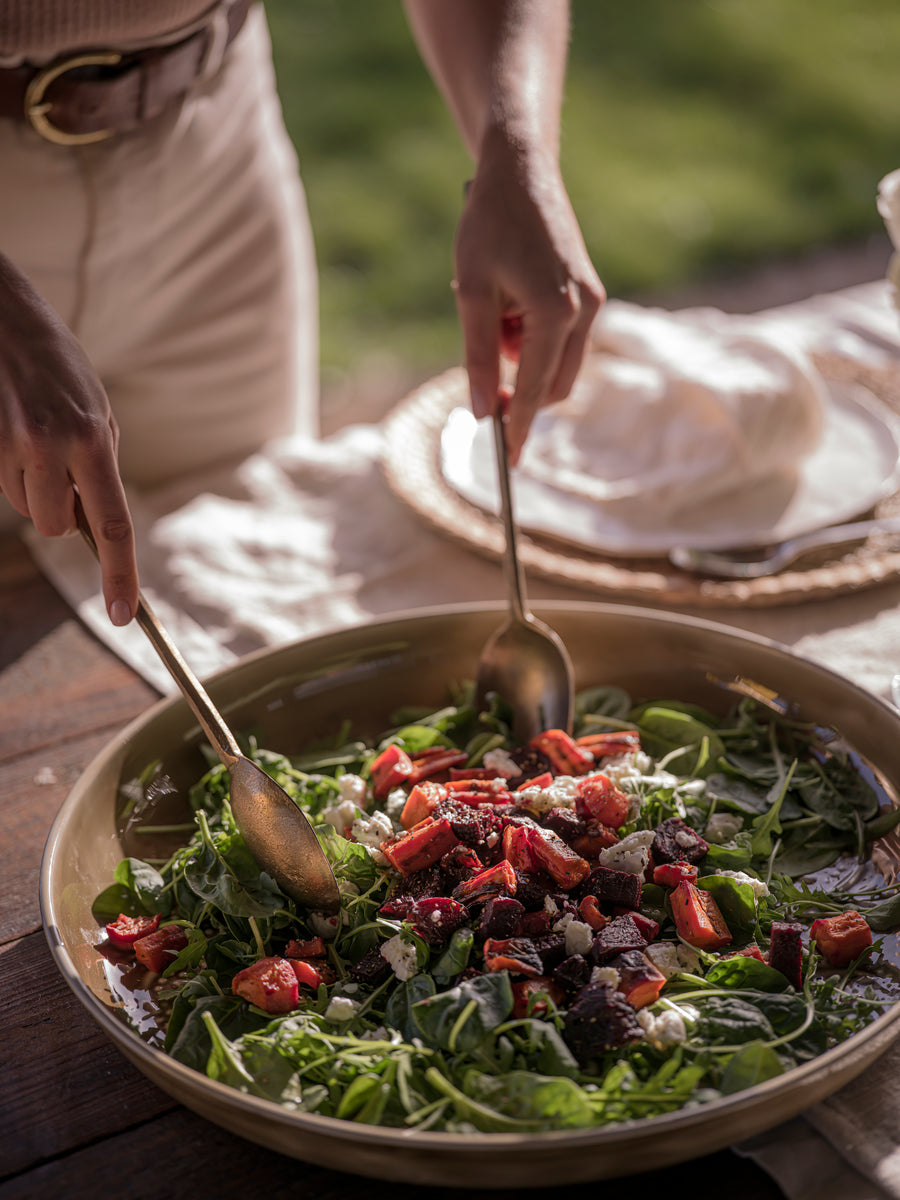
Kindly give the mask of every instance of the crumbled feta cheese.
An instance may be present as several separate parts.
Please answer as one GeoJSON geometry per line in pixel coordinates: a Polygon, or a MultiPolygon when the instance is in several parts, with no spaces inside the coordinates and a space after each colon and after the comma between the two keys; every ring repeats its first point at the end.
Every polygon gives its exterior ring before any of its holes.
{"type": "Polygon", "coordinates": [[[667,979],[683,969],[677,957],[677,945],[670,942],[654,942],[646,947],[643,952],[652,963],[667,979]]]}
{"type": "Polygon", "coordinates": [[[516,793],[516,802],[539,813],[548,811],[552,808],[575,808],[579,779],[569,776],[558,776],[546,788],[528,787],[516,793]]]}
{"type": "Polygon", "coordinates": [[[415,946],[407,942],[406,943],[398,933],[380,946],[380,954],[388,961],[397,979],[403,981],[412,977],[418,973],[418,966],[415,946]]]}
{"type": "Polygon", "coordinates": [[[578,954],[586,954],[591,948],[594,937],[594,931],[585,923],[571,918],[565,929],[565,947],[567,956],[578,954]]]}
{"type": "Polygon", "coordinates": [[[647,1039],[656,1049],[663,1050],[684,1042],[688,1036],[685,1024],[682,1018],[678,1013],[668,1009],[656,1015],[645,1009],[640,1009],[637,1014],[637,1020],[644,1031],[647,1039]]]}
{"type": "Polygon", "coordinates": [[[560,910],[555,900],[548,893],[544,899],[544,910],[551,916],[556,915],[560,910]]]}
{"type": "Polygon", "coordinates": [[[590,979],[590,983],[608,983],[617,988],[621,980],[620,972],[615,968],[610,966],[595,966],[592,971],[590,979]]]}
{"type": "Polygon", "coordinates": [[[484,754],[483,763],[485,768],[495,770],[506,779],[521,775],[521,768],[504,748],[496,748],[484,754]]]}
{"type": "Polygon", "coordinates": [[[408,798],[405,789],[397,787],[391,790],[387,796],[384,805],[384,811],[394,824],[399,824],[402,812],[408,798]]]}
{"type": "Polygon", "coordinates": [[[313,933],[328,941],[336,937],[341,925],[341,914],[330,914],[314,911],[309,913],[308,920],[313,933]]]}
{"type": "Polygon", "coordinates": [[[651,846],[655,835],[653,830],[639,830],[628,835],[616,844],[601,851],[598,857],[601,865],[609,868],[643,876],[649,862],[651,846]]]}
{"type": "Polygon", "coordinates": [[[678,829],[675,835],[675,842],[683,848],[692,848],[696,843],[696,839],[693,833],[683,829],[678,829]]]}
{"type": "Polygon", "coordinates": [[[552,927],[554,932],[565,934],[566,955],[585,954],[590,949],[594,938],[594,931],[585,923],[580,921],[571,913],[564,913],[555,923],[552,927]]]}
{"type": "Polygon", "coordinates": [[[700,958],[693,949],[681,943],[665,942],[654,942],[645,948],[643,953],[667,979],[681,971],[696,973],[700,967],[700,958]]]}
{"type": "Polygon", "coordinates": [[[337,779],[342,801],[350,801],[362,809],[366,808],[367,790],[366,782],[361,776],[351,773],[346,773],[337,779]]]}
{"type": "Polygon", "coordinates": [[[369,817],[359,817],[353,821],[351,832],[354,840],[367,848],[374,861],[380,865],[387,865],[388,861],[380,849],[382,843],[393,837],[393,826],[389,817],[384,813],[376,811],[369,817]]]}
{"type": "Polygon", "coordinates": [[[732,878],[741,884],[748,884],[753,891],[754,897],[756,900],[770,895],[770,891],[765,882],[743,872],[726,870],[716,870],[717,875],[732,878]]]}
{"type": "Polygon", "coordinates": [[[351,1020],[356,1014],[360,1007],[360,1003],[348,997],[340,996],[333,996],[324,1014],[325,1019],[334,1022],[345,1022],[351,1020]]]}
{"type": "Polygon", "coordinates": [[[743,827],[743,819],[737,814],[724,813],[715,813],[709,818],[704,831],[705,840],[719,844],[730,841],[743,827]]]}
{"type": "Polygon", "coordinates": [[[339,804],[323,809],[321,815],[322,820],[328,823],[340,833],[343,834],[347,827],[352,825],[353,821],[362,814],[358,805],[351,799],[344,799],[339,804]]]}

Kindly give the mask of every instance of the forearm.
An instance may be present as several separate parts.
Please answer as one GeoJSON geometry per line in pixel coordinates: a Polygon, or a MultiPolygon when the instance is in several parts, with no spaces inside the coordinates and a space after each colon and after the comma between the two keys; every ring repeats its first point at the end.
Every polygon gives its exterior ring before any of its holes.
{"type": "Polygon", "coordinates": [[[405,0],[408,19],[421,53],[456,122],[467,147],[477,164],[487,139],[498,136],[526,157],[535,153],[557,159],[559,148],[559,128],[569,32],[569,0],[405,0]]]}

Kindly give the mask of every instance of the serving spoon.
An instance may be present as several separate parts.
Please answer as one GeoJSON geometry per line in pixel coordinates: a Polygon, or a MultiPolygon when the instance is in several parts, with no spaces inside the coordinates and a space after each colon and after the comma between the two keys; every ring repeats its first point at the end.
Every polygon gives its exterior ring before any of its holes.
{"type": "Polygon", "coordinates": [[[509,467],[502,410],[497,409],[492,419],[500,489],[501,513],[505,531],[504,567],[509,591],[509,617],[492,635],[481,652],[476,681],[476,698],[480,712],[486,707],[490,693],[495,693],[510,705],[513,711],[511,730],[516,741],[523,744],[544,730],[557,727],[571,732],[573,712],[573,669],[568,653],[558,634],[531,613],[525,597],[524,574],[518,554],[509,467]]]}
{"type": "MultiPolygon", "coordinates": [[[[330,865],[306,816],[284,790],[256,764],[242,753],[232,733],[205,690],[183,658],[143,595],[139,593],[135,618],[179,688],[216,753],[230,774],[230,800],[236,823],[252,856],[259,867],[270,875],[284,892],[304,907],[333,914],[340,909],[340,894],[330,865]]],[[[97,545],[77,492],[75,510],[78,529],[93,552],[99,559],[97,545]]]]}

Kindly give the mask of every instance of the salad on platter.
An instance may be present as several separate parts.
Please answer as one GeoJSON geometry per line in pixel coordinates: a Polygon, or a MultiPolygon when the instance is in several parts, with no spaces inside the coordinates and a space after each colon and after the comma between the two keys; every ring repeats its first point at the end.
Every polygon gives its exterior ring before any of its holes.
{"type": "MultiPolygon", "coordinates": [[[[661,700],[637,703],[619,688],[594,688],[577,696],[574,733],[548,729],[523,746],[513,743],[503,700],[478,713],[467,684],[438,712],[398,712],[392,727],[374,740],[355,740],[348,730],[292,759],[249,743],[248,751],[293,797],[312,821],[343,895],[339,915],[299,909],[253,861],[232,818],[226,768],[213,765],[191,790],[183,843],[164,861],[126,857],[94,904],[101,952],[114,970],[127,1015],[130,989],[152,998],[153,1021],[131,1017],[143,1039],[208,1077],[297,1111],[407,1130],[530,1132],[600,1127],[705,1104],[788,1072],[852,1036],[893,1005],[900,994],[892,931],[900,927],[900,889],[872,864],[871,847],[900,821],[900,812],[836,735],[745,697],[724,718],[689,703],[661,700]]],[[[131,789],[127,822],[152,835],[153,797],[166,789],[157,764],[131,789]]]]}

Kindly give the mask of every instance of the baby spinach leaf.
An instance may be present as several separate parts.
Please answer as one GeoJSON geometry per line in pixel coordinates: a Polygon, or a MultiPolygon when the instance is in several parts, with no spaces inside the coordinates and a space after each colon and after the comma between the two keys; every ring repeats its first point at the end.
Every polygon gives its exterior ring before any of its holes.
{"type": "Polygon", "coordinates": [[[727,1096],[784,1073],[784,1067],[777,1053],[772,1047],[760,1042],[751,1042],[731,1056],[722,1074],[720,1089],[727,1096]]]}
{"type": "Polygon", "coordinates": [[[692,1041],[696,1044],[715,1046],[720,1045],[740,1044],[758,1039],[771,1042],[776,1037],[772,1025],[759,1007],[739,997],[714,995],[691,1001],[699,1008],[699,1016],[692,1029],[692,1041]]]}
{"type": "Polygon", "coordinates": [[[789,985],[785,976],[764,962],[748,955],[734,955],[714,963],[705,976],[707,983],[726,988],[755,990],[763,992],[781,992],[786,990],[789,985]]]}
{"type": "Polygon", "coordinates": [[[510,1015],[513,1007],[513,996],[509,978],[505,971],[475,977],[445,992],[440,993],[412,1005],[411,1013],[420,1035],[430,1044],[452,1053],[464,1053],[475,1048],[502,1022],[510,1015]]]}
{"type": "Polygon", "coordinates": [[[362,893],[366,892],[378,878],[378,872],[371,856],[365,846],[342,837],[332,825],[325,823],[314,826],[314,832],[332,868],[337,882],[347,881],[351,883],[362,893]]]}
{"type": "Polygon", "coordinates": [[[577,726],[588,717],[610,717],[618,721],[623,721],[627,718],[631,704],[631,698],[627,692],[617,686],[607,685],[584,690],[575,695],[574,718],[577,726]]]}
{"type": "Polygon", "coordinates": [[[159,871],[149,864],[138,859],[129,857],[120,861],[114,872],[114,880],[121,884],[133,893],[146,913],[152,914],[161,911],[161,896],[165,885],[165,881],[159,871]]]}
{"type": "Polygon", "coordinates": [[[697,879],[697,886],[712,895],[730,929],[751,932],[756,924],[756,900],[752,885],[729,876],[715,874],[702,876],[697,879]]]}
{"type": "Polygon", "coordinates": [[[724,753],[724,744],[711,726],[690,713],[668,705],[647,705],[631,715],[640,728],[642,746],[652,757],[660,759],[677,750],[684,748],[685,752],[672,761],[672,767],[680,774],[689,775],[696,770],[702,776],[710,774],[724,753]],[[705,765],[701,765],[705,744],[709,748],[705,765]]]}
{"type": "Polygon", "coordinates": [[[412,1006],[434,995],[436,990],[434,980],[427,973],[419,973],[411,978],[398,983],[387,1004],[385,1012],[385,1019],[389,1027],[399,1030],[407,1042],[421,1034],[412,1012],[412,1006]]]}
{"type": "Polygon", "coordinates": [[[446,947],[434,965],[431,972],[435,980],[439,985],[444,986],[462,972],[468,964],[474,945],[474,933],[472,929],[465,926],[454,931],[446,947]]]}

